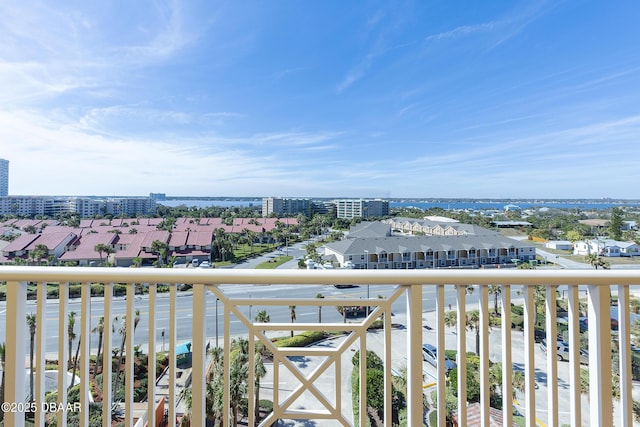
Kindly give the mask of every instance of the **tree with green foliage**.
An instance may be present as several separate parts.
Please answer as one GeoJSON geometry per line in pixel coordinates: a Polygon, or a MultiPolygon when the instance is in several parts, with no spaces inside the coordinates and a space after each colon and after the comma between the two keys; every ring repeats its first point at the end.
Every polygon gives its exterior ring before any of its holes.
{"type": "Polygon", "coordinates": [[[601,268],[605,269],[609,269],[610,267],[610,263],[598,255],[593,253],[589,254],[585,256],[585,261],[590,264],[590,265],[596,269],[601,268]]]}
{"type": "Polygon", "coordinates": [[[34,248],[29,254],[30,258],[35,262],[36,262],[41,265],[42,260],[48,258],[49,254],[49,249],[46,245],[42,244],[37,244],[34,248]]]}
{"type": "Polygon", "coordinates": [[[100,364],[100,358],[102,347],[103,342],[104,326],[104,316],[101,316],[98,321],[98,324],[93,328],[91,332],[98,334],[98,345],[96,357],[96,363],[93,372],[94,379],[98,371],[98,367],[100,364]]]}
{"type": "Polygon", "coordinates": [[[74,311],[68,312],[68,322],[67,326],[68,340],[68,358],[67,369],[71,369],[73,364],[73,360],[72,356],[73,354],[72,350],[73,346],[73,342],[76,338],[75,330],[75,321],[77,313],[74,311]]]}
{"type": "Polygon", "coordinates": [[[29,328],[30,338],[30,379],[29,398],[29,402],[33,402],[34,398],[34,356],[35,344],[36,322],[36,315],[33,313],[31,313],[26,315],[26,321],[29,328]]]}
{"type": "Polygon", "coordinates": [[[261,353],[256,353],[254,357],[254,365],[255,393],[254,412],[256,422],[260,419],[260,388],[261,380],[265,377],[267,372],[263,360],[261,353]]]}
{"type": "Polygon", "coordinates": [[[494,296],[494,309],[496,316],[498,313],[498,299],[501,294],[502,290],[502,286],[500,285],[489,285],[489,294],[495,295],[494,296]]]}
{"type": "Polygon", "coordinates": [[[237,427],[239,410],[248,389],[248,377],[249,373],[248,360],[248,341],[244,338],[238,338],[233,340],[231,344],[232,352],[230,368],[229,395],[232,417],[232,426],[237,427]]]}
{"type": "MultiPolygon", "coordinates": [[[[124,348],[126,343],[127,325],[127,321],[126,316],[123,316],[123,321],[121,326],[119,332],[122,338],[116,367],[115,377],[113,383],[113,396],[115,396],[118,390],[118,385],[120,377],[120,368],[122,365],[124,358],[124,348]]],[[[133,331],[135,334],[135,330],[140,320],[140,311],[136,309],[135,316],[133,322],[133,331]]],[[[134,355],[128,355],[129,357],[134,355]]]]}
{"type": "Polygon", "coordinates": [[[610,238],[616,240],[620,240],[622,236],[623,214],[622,209],[618,207],[614,207],[612,210],[607,229],[610,238]]]}
{"type": "Polygon", "coordinates": [[[566,239],[573,243],[577,241],[579,241],[583,239],[583,235],[577,230],[569,230],[566,234],[566,239]]]}
{"type": "Polygon", "coordinates": [[[100,259],[100,264],[103,265],[103,255],[104,253],[107,257],[108,260],[109,255],[114,253],[115,251],[110,245],[102,244],[104,243],[99,243],[94,246],[94,251],[98,252],[100,259]]]}
{"type": "Polygon", "coordinates": [[[169,251],[169,245],[165,242],[158,240],[154,240],[151,244],[150,249],[152,253],[156,254],[157,258],[157,267],[162,267],[165,263],[168,251],[169,251]]]}
{"type": "MultiPolygon", "coordinates": [[[[256,315],[255,320],[256,322],[261,323],[269,323],[270,321],[270,317],[267,312],[266,310],[260,310],[256,315]]],[[[266,346],[263,342],[262,347],[262,353],[266,352],[266,346]]],[[[263,335],[266,335],[266,331],[263,330],[263,335]]]]}

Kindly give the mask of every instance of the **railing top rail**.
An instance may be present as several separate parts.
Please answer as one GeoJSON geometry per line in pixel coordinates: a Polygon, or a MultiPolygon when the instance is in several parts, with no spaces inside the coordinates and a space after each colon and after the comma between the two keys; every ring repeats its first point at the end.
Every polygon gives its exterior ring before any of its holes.
{"type": "Polygon", "coordinates": [[[268,270],[220,268],[216,269],[124,268],[92,267],[54,267],[0,266],[0,281],[73,282],[122,283],[156,283],[177,284],[181,283],[226,284],[287,284],[306,285],[329,284],[399,284],[403,285],[422,284],[458,284],[462,285],[475,284],[481,285],[496,284],[529,285],[550,284],[580,284],[603,285],[619,284],[640,285],[640,269],[618,269],[612,270],[590,269],[570,269],[564,270],[546,269],[524,270],[512,268],[494,269],[471,269],[467,270],[453,269],[383,270],[300,270],[282,269],[268,270]]]}

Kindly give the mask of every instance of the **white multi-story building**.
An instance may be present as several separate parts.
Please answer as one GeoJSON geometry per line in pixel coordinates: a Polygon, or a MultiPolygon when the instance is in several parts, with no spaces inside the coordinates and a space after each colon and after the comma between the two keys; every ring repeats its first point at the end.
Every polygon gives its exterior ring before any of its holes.
{"type": "Polygon", "coordinates": [[[156,202],[150,198],[129,198],[102,200],[89,198],[63,197],[16,196],[0,197],[0,214],[11,214],[21,216],[32,216],[39,215],[54,216],[60,213],[77,213],[82,217],[92,217],[99,214],[124,215],[134,217],[139,214],[146,215],[155,213],[156,202]]]}
{"type": "Polygon", "coordinates": [[[262,216],[266,217],[273,214],[286,216],[289,215],[295,215],[301,213],[306,215],[310,215],[312,210],[312,203],[310,199],[298,198],[288,198],[268,197],[262,199],[262,216]]]}
{"type": "Polygon", "coordinates": [[[373,200],[357,199],[340,199],[334,201],[336,208],[336,217],[341,218],[350,219],[359,217],[366,219],[376,217],[382,217],[389,214],[389,201],[378,199],[373,200]]]}
{"type": "Polygon", "coordinates": [[[46,199],[42,197],[30,196],[7,196],[3,197],[0,197],[0,214],[10,214],[20,216],[24,216],[45,215],[46,199]]]}
{"type": "Polygon", "coordinates": [[[8,188],[9,166],[9,161],[4,159],[0,159],[0,197],[8,196],[8,188]]]}
{"type": "Polygon", "coordinates": [[[72,201],[73,211],[79,214],[80,217],[85,218],[89,218],[104,213],[103,209],[104,203],[98,200],[86,198],[73,198],[72,201]]]}
{"type": "Polygon", "coordinates": [[[154,199],[148,198],[131,198],[111,199],[104,202],[105,206],[105,214],[119,215],[134,216],[138,214],[142,214],[145,215],[154,213],[156,208],[156,202],[154,199]]]}

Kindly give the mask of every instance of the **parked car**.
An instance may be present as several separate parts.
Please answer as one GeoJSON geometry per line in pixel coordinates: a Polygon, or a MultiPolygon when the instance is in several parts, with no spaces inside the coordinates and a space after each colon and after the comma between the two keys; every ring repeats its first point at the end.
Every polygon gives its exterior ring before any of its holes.
{"type": "MultiPolygon", "coordinates": [[[[561,339],[559,337],[556,341],[557,345],[557,360],[562,361],[568,361],[570,358],[569,348],[569,344],[561,339]]],[[[583,364],[588,365],[589,361],[588,351],[580,349],[580,363],[583,364]]],[[[546,353],[547,347],[546,339],[543,339],[540,344],[542,351],[546,353]]]]}
{"type": "Polygon", "coordinates": [[[211,268],[210,262],[205,260],[200,263],[199,268],[211,268]]]}
{"type": "MultiPolygon", "coordinates": [[[[433,366],[437,368],[437,351],[436,347],[430,344],[423,344],[422,348],[423,352],[423,360],[428,362],[433,366]]],[[[445,370],[447,374],[453,369],[457,366],[455,362],[449,359],[445,356],[444,358],[445,370]]]]}
{"type": "Polygon", "coordinates": [[[197,259],[193,259],[191,262],[192,267],[198,267],[199,263],[199,260],[197,259]]]}
{"type": "MultiPolygon", "coordinates": [[[[588,318],[586,317],[581,317],[579,320],[580,332],[584,332],[588,330],[588,318]]],[[[618,329],[619,323],[617,319],[613,318],[610,319],[611,329],[613,331],[617,331],[618,329]]]]}

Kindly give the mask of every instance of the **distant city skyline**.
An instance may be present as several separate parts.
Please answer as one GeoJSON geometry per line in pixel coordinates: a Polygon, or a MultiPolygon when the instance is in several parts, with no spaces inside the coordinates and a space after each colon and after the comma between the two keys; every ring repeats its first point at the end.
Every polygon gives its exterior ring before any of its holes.
{"type": "Polygon", "coordinates": [[[155,2],[151,1],[67,4],[45,0],[35,5],[30,2],[0,4],[0,155],[11,162],[8,195],[90,195],[145,196],[154,191],[178,196],[261,197],[272,195],[290,197],[532,199],[640,199],[638,160],[640,156],[640,52],[635,45],[640,38],[640,2],[626,2],[615,5],[576,1],[520,1],[499,3],[400,2],[295,2],[155,2]]]}

